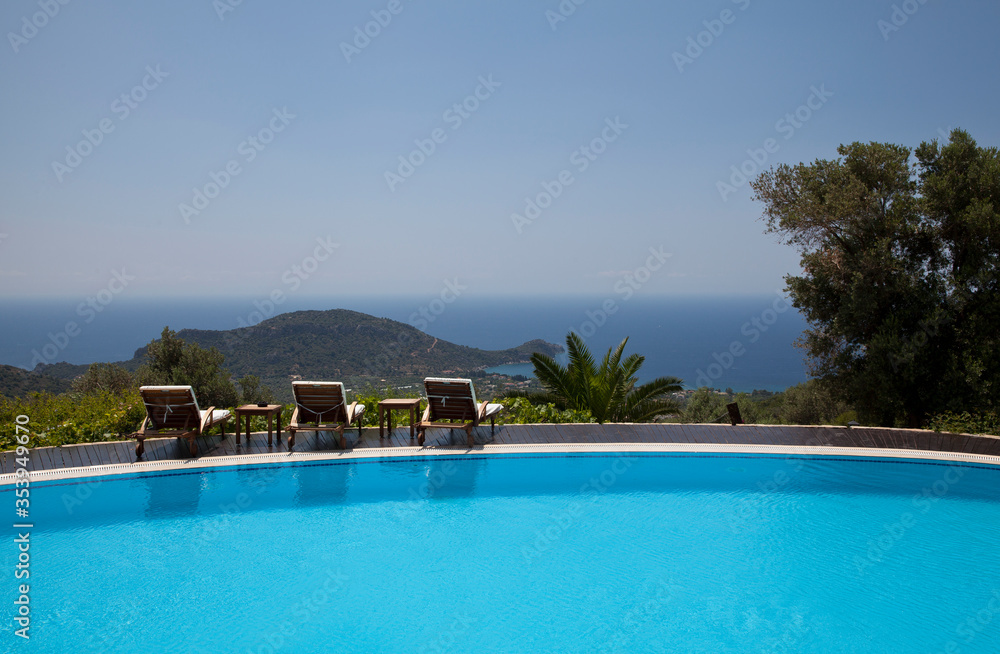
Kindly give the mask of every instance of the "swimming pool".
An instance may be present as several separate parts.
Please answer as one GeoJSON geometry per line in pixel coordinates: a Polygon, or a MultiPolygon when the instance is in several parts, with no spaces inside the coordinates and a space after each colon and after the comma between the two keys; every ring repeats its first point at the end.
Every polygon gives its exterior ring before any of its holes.
{"type": "MultiPolygon", "coordinates": [[[[996,652],[1000,629],[1000,470],[980,464],[867,458],[720,454],[581,453],[410,457],[219,468],[43,482],[32,485],[32,639],[27,643],[13,636],[13,621],[0,639],[5,651],[160,652],[944,652],[996,652]]],[[[7,570],[14,569],[16,553],[9,541],[2,551],[7,570]]],[[[14,504],[9,486],[0,495],[14,504]]]]}

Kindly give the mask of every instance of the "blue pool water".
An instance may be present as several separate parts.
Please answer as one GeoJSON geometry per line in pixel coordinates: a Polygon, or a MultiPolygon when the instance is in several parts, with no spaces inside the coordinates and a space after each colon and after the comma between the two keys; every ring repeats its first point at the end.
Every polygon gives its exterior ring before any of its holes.
{"type": "MultiPolygon", "coordinates": [[[[570,455],[405,458],[171,472],[32,484],[31,641],[15,638],[12,618],[0,638],[1,651],[72,652],[784,652],[996,652],[1000,631],[1000,470],[970,464],[731,455],[582,454],[570,455]]],[[[6,570],[14,570],[16,554],[11,538],[1,550],[6,570]]],[[[12,506],[14,494],[6,486],[0,496],[12,506]]]]}

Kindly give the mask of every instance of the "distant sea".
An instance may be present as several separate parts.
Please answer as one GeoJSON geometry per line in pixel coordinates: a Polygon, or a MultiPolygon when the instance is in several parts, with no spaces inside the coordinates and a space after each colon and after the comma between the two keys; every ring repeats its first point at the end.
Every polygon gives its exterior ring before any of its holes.
{"type": "MultiPolygon", "coordinates": [[[[159,335],[165,325],[175,330],[187,328],[222,330],[257,322],[264,313],[345,308],[412,324],[433,336],[463,345],[485,349],[506,349],[536,338],[562,344],[571,328],[582,334],[596,359],[627,335],[630,339],[626,352],[645,355],[640,382],[660,376],[679,376],[689,388],[706,385],[746,392],[755,389],[780,390],[808,379],[800,350],[792,346],[805,327],[804,319],[776,294],[767,296],[656,298],[651,297],[615,298],[611,314],[604,310],[608,297],[458,298],[447,305],[434,297],[358,298],[291,297],[274,310],[254,298],[194,299],[153,299],[117,298],[99,313],[80,303],[84,298],[0,301],[0,363],[31,369],[39,361],[81,364],[131,359],[135,351],[159,335]],[[76,323],[76,329],[66,329],[69,322],[76,323]]],[[[531,375],[531,364],[493,369],[510,374],[531,375]]]]}

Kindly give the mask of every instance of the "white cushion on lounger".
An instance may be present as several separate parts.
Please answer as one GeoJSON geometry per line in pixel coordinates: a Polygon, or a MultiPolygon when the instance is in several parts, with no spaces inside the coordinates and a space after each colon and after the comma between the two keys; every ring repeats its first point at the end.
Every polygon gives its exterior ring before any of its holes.
{"type": "Polygon", "coordinates": [[[503,409],[503,405],[490,403],[486,405],[486,410],[484,414],[484,418],[487,418],[498,413],[503,409]]]}
{"type": "MultiPolygon", "coordinates": [[[[224,419],[230,415],[230,410],[217,409],[213,410],[211,422],[214,423],[224,419]]],[[[207,410],[202,410],[198,413],[200,413],[201,419],[204,420],[207,413],[207,410]]]]}

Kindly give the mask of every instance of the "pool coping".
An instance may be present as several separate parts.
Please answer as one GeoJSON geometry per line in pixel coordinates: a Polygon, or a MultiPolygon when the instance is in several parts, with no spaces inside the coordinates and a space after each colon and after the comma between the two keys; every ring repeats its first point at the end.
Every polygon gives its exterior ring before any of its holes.
{"type": "MultiPolygon", "coordinates": [[[[519,444],[515,445],[489,444],[470,448],[453,446],[364,448],[359,450],[253,454],[201,457],[189,459],[137,462],[30,471],[28,478],[33,481],[59,480],[177,470],[193,471],[212,468],[326,461],[340,461],[447,456],[487,456],[499,454],[548,454],[628,452],[797,455],[944,461],[979,464],[1000,467],[1000,456],[942,451],[861,447],[748,444],[676,443],[624,443],[569,443],[519,444]]],[[[0,487],[13,484],[19,479],[14,473],[0,474],[0,487]]]]}

